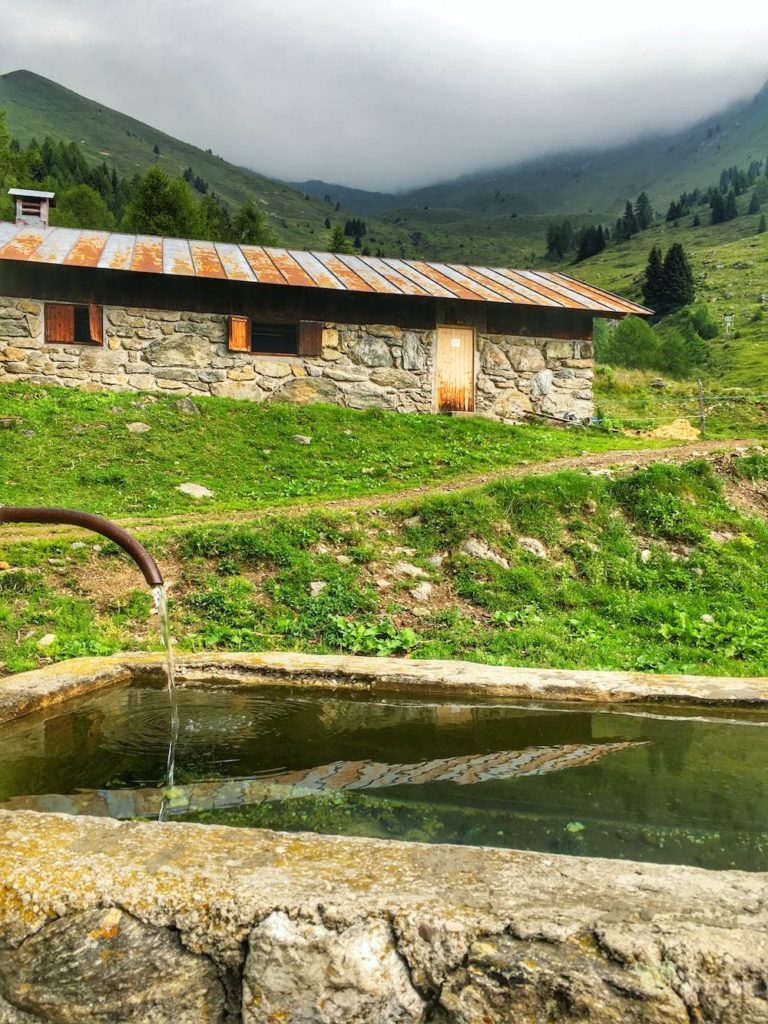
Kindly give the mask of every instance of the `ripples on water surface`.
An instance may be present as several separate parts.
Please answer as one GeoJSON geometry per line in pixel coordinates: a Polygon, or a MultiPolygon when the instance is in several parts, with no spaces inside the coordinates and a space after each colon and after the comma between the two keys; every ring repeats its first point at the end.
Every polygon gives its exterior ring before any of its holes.
{"type": "MultiPolygon", "coordinates": [[[[758,870],[768,869],[768,717],[765,713],[648,708],[587,710],[582,706],[439,703],[282,689],[211,687],[179,690],[180,726],[170,815],[180,819],[245,826],[532,849],[555,852],[758,870]]],[[[67,703],[0,728],[0,802],[8,807],[132,817],[157,817],[162,799],[170,729],[167,693],[139,686],[103,692],[87,700],[67,703]]]]}

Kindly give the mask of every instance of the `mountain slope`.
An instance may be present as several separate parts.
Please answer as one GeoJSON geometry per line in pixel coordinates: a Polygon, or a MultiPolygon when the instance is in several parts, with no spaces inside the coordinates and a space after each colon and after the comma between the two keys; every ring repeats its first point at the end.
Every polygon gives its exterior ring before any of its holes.
{"type": "Polygon", "coordinates": [[[328,214],[328,205],[297,191],[289,186],[228,162],[208,150],[203,150],[92,100],[32,72],[21,70],[0,75],[0,110],[6,110],[10,132],[24,144],[35,138],[41,143],[46,135],[58,140],[78,142],[90,163],[105,161],[126,177],[143,172],[155,161],[170,174],[178,177],[189,165],[223,199],[237,207],[250,197],[267,213],[280,240],[285,244],[321,248],[326,232],[324,221],[328,214]],[[153,153],[156,145],[160,154],[153,153]]]}
{"type": "Polygon", "coordinates": [[[390,197],[315,181],[303,183],[305,188],[314,195],[330,194],[333,200],[349,193],[360,212],[380,215],[386,211],[405,220],[421,220],[424,209],[470,214],[476,217],[493,218],[514,212],[520,215],[592,214],[595,218],[614,218],[625,202],[645,189],[658,209],[666,206],[683,191],[716,183],[722,168],[735,164],[744,168],[754,159],[765,159],[768,152],[768,83],[754,98],[734,105],[686,129],[673,134],[650,137],[615,148],[550,155],[521,165],[475,174],[390,197]]]}

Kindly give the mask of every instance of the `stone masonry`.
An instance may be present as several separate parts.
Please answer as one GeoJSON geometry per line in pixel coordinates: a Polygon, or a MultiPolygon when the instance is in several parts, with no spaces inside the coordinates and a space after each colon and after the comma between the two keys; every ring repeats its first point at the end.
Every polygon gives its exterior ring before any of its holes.
{"type": "MultiPolygon", "coordinates": [[[[406,330],[396,326],[325,324],[322,357],[256,355],[228,350],[226,315],[105,306],[104,313],[104,346],[45,344],[42,303],[31,299],[0,298],[0,383],[15,380],[96,390],[150,391],[184,395],[208,395],[257,401],[327,402],[358,409],[377,407],[405,412],[434,412],[435,330],[406,330]]],[[[515,421],[532,411],[567,418],[584,418],[592,415],[592,342],[484,334],[478,332],[476,360],[476,409],[479,414],[515,421]]]]}

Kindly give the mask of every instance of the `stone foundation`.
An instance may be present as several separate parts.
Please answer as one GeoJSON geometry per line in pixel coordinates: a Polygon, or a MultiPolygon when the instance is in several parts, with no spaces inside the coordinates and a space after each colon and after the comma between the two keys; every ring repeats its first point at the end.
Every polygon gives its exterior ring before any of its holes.
{"type": "MultiPolygon", "coordinates": [[[[26,299],[0,298],[0,382],[15,380],[96,390],[151,391],[185,395],[209,395],[258,401],[326,402],[357,409],[376,407],[405,412],[434,412],[434,353],[436,332],[383,325],[354,326],[326,323],[321,357],[254,355],[229,351],[227,344],[227,317],[221,315],[107,306],[104,311],[105,346],[45,344],[41,302],[26,299]]],[[[592,349],[591,342],[478,334],[476,357],[476,412],[508,420],[518,420],[530,412],[580,419],[592,415],[592,349]]]]}

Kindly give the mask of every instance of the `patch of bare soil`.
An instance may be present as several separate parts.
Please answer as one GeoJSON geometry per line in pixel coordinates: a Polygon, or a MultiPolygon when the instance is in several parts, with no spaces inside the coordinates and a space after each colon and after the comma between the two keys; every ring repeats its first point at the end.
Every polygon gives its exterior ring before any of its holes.
{"type": "Polygon", "coordinates": [[[700,430],[692,425],[686,418],[679,418],[668,424],[665,424],[648,431],[642,432],[639,436],[656,439],[679,440],[683,441],[690,440],[697,440],[700,436],[700,430]]]}

